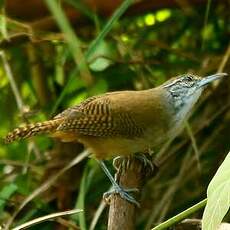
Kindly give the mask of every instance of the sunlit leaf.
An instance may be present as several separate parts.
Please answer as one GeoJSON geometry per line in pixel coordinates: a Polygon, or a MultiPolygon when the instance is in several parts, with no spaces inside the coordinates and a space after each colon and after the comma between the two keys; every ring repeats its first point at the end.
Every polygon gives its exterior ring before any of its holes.
{"type": "Polygon", "coordinates": [[[121,40],[124,42],[128,42],[129,40],[129,38],[127,34],[122,34],[121,36],[121,40]]]}
{"type": "Polygon", "coordinates": [[[205,230],[216,230],[221,223],[229,208],[230,204],[230,153],[229,153],[222,164],[221,165],[210,183],[208,187],[207,194],[208,199],[206,207],[204,211],[202,223],[202,229],[205,230]]]}
{"type": "Polygon", "coordinates": [[[112,47],[107,43],[103,41],[99,43],[99,44],[95,50],[92,54],[88,59],[88,61],[90,64],[89,66],[91,70],[96,71],[102,71],[108,67],[112,64],[112,60],[114,56],[114,53],[112,47]]]}
{"type": "Polygon", "coordinates": [[[155,24],[155,18],[154,14],[147,14],[144,19],[145,20],[145,24],[148,26],[151,26],[155,24]]]}
{"type": "Polygon", "coordinates": [[[0,17],[0,32],[3,38],[6,39],[7,39],[8,35],[7,30],[7,25],[5,13],[3,8],[2,7],[4,3],[4,1],[0,1],[0,8],[1,12],[0,17]]]}
{"type": "Polygon", "coordinates": [[[215,34],[214,27],[214,26],[209,24],[207,25],[206,26],[202,31],[202,38],[206,40],[209,39],[213,38],[214,32],[215,34]]]}
{"type": "Polygon", "coordinates": [[[97,58],[91,65],[90,63],[90,69],[94,70],[95,71],[102,71],[108,67],[112,62],[109,60],[105,58],[101,57],[97,58]]]}
{"type": "Polygon", "coordinates": [[[5,87],[8,83],[8,78],[6,77],[2,68],[0,68],[0,88],[1,88],[5,87]]]}
{"type": "Polygon", "coordinates": [[[162,22],[168,19],[171,15],[171,14],[170,10],[164,9],[165,10],[161,10],[156,13],[156,17],[157,21],[162,22]]]}

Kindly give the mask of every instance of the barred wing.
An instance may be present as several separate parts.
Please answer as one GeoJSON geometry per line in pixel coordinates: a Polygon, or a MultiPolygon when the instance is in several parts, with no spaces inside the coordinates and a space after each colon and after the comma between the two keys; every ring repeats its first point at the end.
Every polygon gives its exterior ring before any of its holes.
{"type": "Polygon", "coordinates": [[[114,110],[111,102],[109,98],[110,97],[104,96],[91,97],[82,103],[74,107],[67,109],[53,119],[64,117],[64,121],[60,124],[57,130],[64,131],[70,131],[75,132],[79,134],[88,136],[105,137],[115,137],[119,136],[128,138],[132,138],[140,136],[143,134],[143,129],[137,125],[131,115],[127,112],[122,110],[122,108],[114,110]]]}

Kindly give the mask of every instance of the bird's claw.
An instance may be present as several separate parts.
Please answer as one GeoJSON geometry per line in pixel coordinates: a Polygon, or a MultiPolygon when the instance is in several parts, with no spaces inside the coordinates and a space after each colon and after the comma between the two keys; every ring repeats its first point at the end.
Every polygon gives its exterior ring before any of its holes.
{"type": "Polygon", "coordinates": [[[135,188],[131,188],[125,189],[119,186],[113,186],[111,190],[105,193],[104,192],[103,199],[104,199],[106,203],[110,203],[110,196],[113,194],[119,194],[121,197],[122,198],[133,204],[134,204],[138,207],[140,207],[139,201],[138,203],[129,193],[132,192],[139,192],[139,189],[135,188]]]}
{"type": "Polygon", "coordinates": [[[143,165],[146,169],[147,166],[150,166],[152,172],[154,171],[156,166],[155,166],[153,162],[149,159],[148,158],[145,154],[139,153],[137,153],[134,155],[136,159],[140,160],[143,164],[143,165]]]}
{"type": "MultiPolygon", "coordinates": [[[[148,154],[150,154],[150,152],[149,151],[147,155],[144,153],[136,153],[132,156],[137,159],[142,163],[144,168],[149,168],[151,172],[155,172],[155,171],[157,167],[151,159],[149,159],[148,154]]],[[[129,162],[129,160],[125,160],[126,158],[121,156],[117,156],[117,157],[113,159],[113,165],[116,170],[119,171],[119,166],[122,166],[124,169],[124,167],[123,163],[124,164],[128,162],[129,162]]],[[[129,159],[128,157],[127,159],[129,159]]]]}
{"type": "Polygon", "coordinates": [[[114,158],[113,161],[113,167],[118,171],[119,171],[119,167],[122,163],[124,161],[124,157],[120,156],[118,156],[114,158]]]}

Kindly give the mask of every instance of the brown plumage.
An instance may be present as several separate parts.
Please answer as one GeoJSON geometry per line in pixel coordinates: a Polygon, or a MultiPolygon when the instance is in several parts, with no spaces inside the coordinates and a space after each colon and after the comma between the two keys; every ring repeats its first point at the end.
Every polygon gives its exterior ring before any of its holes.
{"type": "Polygon", "coordinates": [[[173,79],[158,87],[152,89],[139,91],[124,91],[109,93],[99,96],[91,97],[78,105],[67,109],[53,118],[52,120],[34,124],[30,124],[16,129],[6,136],[5,142],[9,143],[17,139],[30,137],[38,134],[47,133],[64,141],[78,141],[86,145],[95,157],[100,158],[106,158],[118,155],[125,155],[145,151],[150,148],[153,148],[168,139],[176,135],[183,127],[184,122],[187,118],[193,106],[199,98],[205,85],[227,74],[220,73],[218,74],[202,78],[188,74],[173,79]]]}
{"type": "Polygon", "coordinates": [[[27,138],[32,136],[46,133],[53,137],[58,138],[65,142],[74,141],[79,141],[86,145],[97,158],[105,158],[120,154],[124,155],[139,151],[143,149],[145,150],[151,146],[150,141],[156,142],[160,142],[157,135],[149,140],[145,140],[147,132],[149,132],[149,127],[153,127],[153,130],[158,130],[158,135],[163,135],[169,125],[166,118],[169,115],[165,109],[164,103],[160,103],[159,97],[164,101],[163,91],[157,88],[153,89],[140,91],[124,91],[109,93],[99,96],[95,96],[88,99],[76,106],[67,109],[53,118],[52,120],[34,124],[29,124],[23,127],[19,127],[8,134],[5,139],[5,143],[9,143],[18,139],[27,138]],[[154,120],[159,116],[162,117],[157,124],[153,125],[154,120]],[[153,100],[156,101],[154,105],[153,100]]]}
{"type": "Polygon", "coordinates": [[[13,132],[8,133],[4,140],[6,144],[7,143],[10,143],[18,139],[22,139],[31,137],[37,135],[41,134],[50,133],[54,131],[60,123],[60,119],[58,120],[53,120],[35,123],[36,124],[28,124],[17,128],[12,131],[13,132]]]}

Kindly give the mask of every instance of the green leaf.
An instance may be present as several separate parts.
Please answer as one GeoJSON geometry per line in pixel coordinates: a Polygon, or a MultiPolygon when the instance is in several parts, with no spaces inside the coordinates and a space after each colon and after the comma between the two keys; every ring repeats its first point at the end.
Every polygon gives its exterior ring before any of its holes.
{"type": "Polygon", "coordinates": [[[9,81],[6,75],[5,74],[3,69],[0,69],[0,89],[5,87],[8,83],[9,81]]]}
{"type": "Polygon", "coordinates": [[[86,83],[90,81],[89,77],[90,73],[89,72],[88,67],[81,49],[81,42],[72,28],[63,10],[58,3],[58,1],[51,0],[47,0],[45,1],[49,9],[53,15],[57,23],[64,34],[67,42],[69,46],[70,51],[78,67],[81,77],[86,80],[86,83]]]}
{"type": "Polygon", "coordinates": [[[94,61],[93,62],[89,67],[94,71],[102,71],[108,67],[111,63],[111,61],[105,58],[101,57],[98,58],[94,61]]]}
{"type": "Polygon", "coordinates": [[[8,200],[14,192],[18,189],[17,185],[16,185],[12,183],[13,184],[9,184],[5,186],[4,186],[0,192],[0,213],[3,210],[5,205],[8,201],[8,200]]]}
{"type": "Polygon", "coordinates": [[[226,214],[230,206],[230,154],[229,152],[224,161],[219,168],[210,183],[207,190],[207,203],[206,207],[204,211],[202,222],[202,229],[205,230],[216,230],[221,223],[221,222],[226,214]]]}
{"type": "Polygon", "coordinates": [[[100,33],[90,45],[88,49],[85,54],[86,58],[89,58],[92,53],[96,50],[96,48],[98,45],[105,37],[112,28],[112,27],[118,20],[121,16],[134,1],[132,0],[124,0],[121,5],[117,8],[111,17],[107,22],[100,33]]]}
{"type": "MultiPolygon", "coordinates": [[[[87,189],[87,177],[89,170],[88,164],[87,166],[86,164],[81,182],[80,187],[79,195],[76,203],[75,208],[78,207],[81,209],[85,209],[85,197],[87,189]]],[[[86,224],[86,217],[84,213],[80,213],[79,215],[75,215],[71,218],[74,220],[79,220],[80,229],[86,230],[87,229],[86,224]]]]}
{"type": "Polygon", "coordinates": [[[112,47],[106,42],[102,41],[103,42],[99,43],[95,50],[92,54],[88,59],[88,60],[90,63],[89,67],[90,67],[91,70],[96,71],[102,71],[104,70],[112,64],[111,58],[112,59],[113,59],[115,54],[113,51],[112,47]]]}
{"type": "Polygon", "coordinates": [[[7,27],[6,17],[4,13],[4,10],[3,12],[0,16],[0,33],[3,38],[6,39],[8,38],[7,27]]]}
{"type": "MultiPolygon", "coordinates": [[[[109,32],[121,16],[133,2],[133,0],[124,0],[121,4],[115,11],[111,17],[98,35],[92,42],[88,48],[84,56],[85,56],[86,60],[90,57],[95,50],[98,45],[102,42],[105,37],[109,32]]],[[[52,2],[52,0],[46,0],[46,2],[53,13],[58,23],[59,20],[60,20],[59,24],[59,25],[62,29],[62,30],[69,39],[68,39],[72,46],[77,46],[76,49],[78,49],[78,47],[81,52],[78,42],[79,43],[76,36],[74,37],[73,33],[66,18],[61,10],[57,10],[58,8],[55,3],[52,2]],[[75,41],[76,41],[78,45],[74,45],[75,41]],[[59,15],[61,15],[61,20],[59,19],[59,15]],[[64,23],[60,22],[64,19],[64,23]]],[[[78,71],[78,70],[77,66],[72,72],[71,77],[70,77],[68,82],[64,88],[61,94],[57,100],[52,110],[51,114],[55,114],[54,113],[66,94],[67,89],[72,82],[74,78],[78,71]]],[[[71,52],[74,52],[74,48],[73,51],[71,52]]]]}

